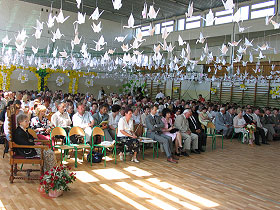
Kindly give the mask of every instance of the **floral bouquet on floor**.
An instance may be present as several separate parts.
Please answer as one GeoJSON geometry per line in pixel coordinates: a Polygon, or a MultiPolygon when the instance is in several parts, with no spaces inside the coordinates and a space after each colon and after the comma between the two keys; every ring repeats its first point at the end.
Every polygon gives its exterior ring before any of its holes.
{"type": "Polygon", "coordinates": [[[248,133],[249,142],[251,145],[254,138],[254,132],[256,132],[256,126],[253,122],[252,124],[249,124],[245,125],[245,129],[248,133]]]}
{"type": "Polygon", "coordinates": [[[40,192],[43,192],[47,194],[51,197],[56,197],[60,196],[63,192],[64,191],[69,191],[70,189],[68,185],[76,180],[76,177],[74,173],[70,171],[70,167],[61,164],[61,165],[53,167],[53,168],[48,171],[45,172],[40,178],[40,192]]]}

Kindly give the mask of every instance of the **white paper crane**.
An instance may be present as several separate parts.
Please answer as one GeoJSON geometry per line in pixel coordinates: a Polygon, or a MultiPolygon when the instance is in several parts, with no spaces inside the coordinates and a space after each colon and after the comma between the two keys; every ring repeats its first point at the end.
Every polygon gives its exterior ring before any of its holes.
{"type": "Polygon", "coordinates": [[[142,11],[142,15],[143,19],[146,19],[147,17],[147,4],[145,1],[144,6],[144,7],[142,11]]]}
{"type": "Polygon", "coordinates": [[[165,39],[163,44],[160,42],[159,42],[161,46],[163,51],[167,51],[167,43],[165,39]]]}
{"type": "Polygon", "coordinates": [[[115,50],[116,49],[109,49],[108,52],[108,54],[112,54],[110,55],[114,54],[115,50]]]}
{"type": "Polygon", "coordinates": [[[32,27],[39,30],[43,30],[43,28],[44,22],[41,23],[39,20],[36,20],[36,27],[32,27]]]}
{"type": "Polygon", "coordinates": [[[242,55],[237,55],[237,57],[232,61],[235,63],[237,63],[241,61],[242,55]]]}
{"type": "Polygon", "coordinates": [[[131,48],[129,48],[128,44],[125,45],[124,43],[121,47],[124,52],[128,52],[131,48]]]}
{"type": "Polygon", "coordinates": [[[150,19],[156,19],[157,16],[160,9],[159,8],[157,12],[156,12],[153,5],[150,5],[148,16],[150,19]]]}
{"type": "Polygon", "coordinates": [[[55,48],[53,51],[52,55],[54,56],[52,57],[56,57],[57,56],[58,48],[55,48]]]}
{"type": "Polygon", "coordinates": [[[275,15],[271,16],[269,19],[269,16],[266,16],[265,21],[265,25],[269,25],[269,24],[274,16],[275,15]]]}
{"type": "Polygon", "coordinates": [[[266,56],[262,54],[262,51],[260,51],[259,54],[259,56],[255,58],[262,59],[266,57],[266,56]]]}
{"type": "Polygon", "coordinates": [[[234,5],[233,0],[228,0],[224,1],[222,0],[223,4],[225,8],[225,10],[231,10],[235,7],[235,3],[234,5]]]}
{"type": "Polygon", "coordinates": [[[102,34],[100,38],[97,42],[93,40],[97,45],[103,46],[103,45],[107,44],[107,41],[106,43],[102,34]]]}
{"type": "Polygon", "coordinates": [[[27,38],[29,37],[26,35],[26,30],[22,29],[22,30],[23,31],[19,32],[18,33],[15,39],[16,39],[16,43],[20,44],[22,42],[27,38]]]}
{"type": "Polygon", "coordinates": [[[67,53],[64,48],[64,51],[60,52],[59,51],[60,57],[65,58],[69,57],[67,55],[67,53]]]}
{"type": "Polygon", "coordinates": [[[103,11],[99,13],[99,10],[97,6],[96,8],[92,14],[89,18],[89,19],[92,18],[92,20],[98,20],[101,15],[103,14],[104,10],[103,11]]]}
{"type": "Polygon", "coordinates": [[[35,56],[36,53],[37,55],[38,50],[38,46],[36,49],[33,45],[32,48],[32,50],[35,56]]]}
{"type": "Polygon", "coordinates": [[[232,47],[234,47],[238,46],[242,39],[241,38],[238,42],[234,41],[232,42],[228,42],[228,45],[232,47]]]}
{"type": "Polygon", "coordinates": [[[187,18],[190,17],[192,17],[193,13],[193,2],[189,3],[188,9],[186,13],[185,14],[187,18]]]}
{"type": "Polygon", "coordinates": [[[186,44],[186,41],[185,43],[179,34],[178,41],[179,46],[184,46],[182,45],[186,44]]]}
{"type": "Polygon", "coordinates": [[[134,18],[132,13],[131,13],[129,18],[128,21],[128,25],[127,26],[123,26],[123,28],[134,28],[134,18]]]}
{"type": "Polygon", "coordinates": [[[35,36],[36,39],[40,39],[41,38],[42,30],[38,29],[36,29],[34,34],[31,36],[35,36]]]}
{"type": "Polygon", "coordinates": [[[242,48],[240,45],[239,48],[237,51],[239,54],[246,54],[246,51],[247,47],[242,48]]]}
{"type": "Polygon", "coordinates": [[[220,48],[222,55],[226,55],[226,54],[228,51],[228,47],[224,44],[223,43],[221,50],[220,48]]]}
{"type": "Polygon", "coordinates": [[[205,54],[208,54],[209,51],[208,44],[206,43],[204,48],[203,49],[205,54]]]}
{"type": "Polygon", "coordinates": [[[159,53],[160,51],[161,45],[159,44],[160,45],[155,46],[157,45],[154,45],[154,51],[155,53],[159,53]]]}
{"type": "Polygon", "coordinates": [[[168,35],[169,37],[170,31],[168,34],[166,27],[163,29],[162,38],[163,39],[165,39],[163,40],[167,39],[168,35]]]}
{"type": "Polygon", "coordinates": [[[65,19],[64,17],[62,9],[60,9],[60,11],[57,17],[56,18],[57,23],[63,23],[71,16],[67,16],[65,19]]]}
{"type": "Polygon", "coordinates": [[[8,35],[6,35],[2,40],[2,44],[4,45],[8,45],[11,40],[11,39],[8,38],[8,35]]]}
{"type": "Polygon", "coordinates": [[[79,8],[80,10],[81,0],[76,0],[78,10],[79,8]]]}
{"type": "Polygon", "coordinates": [[[52,13],[50,13],[48,19],[47,24],[48,28],[52,28],[54,26],[54,22],[56,18],[55,15],[53,18],[52,13]]]}
{"type": "Polygon", "coordinates": [[[269,48],[268,44],[267,43],[265,44],[261,45],[263,46],[258,46],[258,48],[262,51],[270,49],[269,48]]]}
{"type": "Polygon", "coordinates": [[[213,24],[216,19],[216,17],[214,17],[214,15],[211,9],[210,9],[208,14],[207,14],[205,19],[203,18],[202,18],[206,23],[206,25],[213,25],[213,24]]]}
{"type": "Polygon", "coordinates": [[[126,39],[127,35],[126,36],[122,37],[124,36],[115,37],[115,40],[119,41],[117,42],[122,42],[126,39]]]}
{"type": "Polygon", "coordinates": [[[143,35],[141,31],[135,36],[137,37],[133,37],[139,42],[147,41],[145,40],[147,39],[143,39],[143,35]]]}
{"type": "Polygon", "coordinates": [[[280,24],[276,22],[273,20],[271,20],[271,22],[274,27],[274,29],[279,29],[280,28],[280,24]]]}
{"type": "Polygon", "coordinates": [[[113,6],[115,10],[119,10],[122,6],[122,0],[112,0],[113,6]]]}
{"type": "Polygon", "coordinates": [[[74,41],[73,39],[73,44],[76,45],[80,44],[80,42],[82,38],[82,36],[79,40],[78,34],[75,34],[74,41]]]}
{"type": "Polygon", "coordinates": [[[94,22],[93,22],[91,26],[94,32],[97,33],[98,33],[102,30],[101,25],[101,20],[96,26],[94,22]]]}
{"type": "Polygon", "coordinates": [[[85,23],[86,12],[84,15],[82,13],[78,12],[78,20],[73,23],[74,25],[76,23],[81,24],[85,23]]]}
{"type": "Polygon", "coordinates": [[[251,64],[253,61],[253,56],[251,52],[249,52],[249,60],[251,64]]]}
{"type": "Polygon", "coordinates": [[[239,8],[237,12],[233,15],[233,22],[240,23],[238,22],[243,21],[242,17],[241,16],[241,8],[239,8]]]}
{"type": "Polygon", "coordinates": [[[252,41],[253,43],[253,40],[249,41],[246,37],[245,39],[245,43],[243,44],[247,47],[252,47],[253,46],[252,41]]]}
{"type": "Polygon", "coordinates": [[[53,38],[51,39],[54,43],[57,39],[61,39],[62,36],[64,36],[64,34],[61,34],[60,30],[59,29],[58,27],[55,33],[52,32],[53,36],[53,38]]]}
{"type": "Polygon", "coordinates": [[[204,37],[201,31],[200,34],[200,35],[196,42],[196,45],[198,43],[202,43],[202,45],[205,41],[207,37],[204,37]]]}
{"type": "Polygon", "coordinates": [[[185,50],[184,49],[183,47],[180,55],[181,58],[184,58],[186,54],[185,50]]]}
{"type": "Polygon", "coordinates": [[[138,41],[136,38],[131,46],[133,49],[138,49],[140,47],[142,43],[138,43],[138,41]]]}
{"type": "Polygon", "coordinates": [[[152,25],[150,22],[149,30],[148,31],[150,36],[153,36],[155,32],[155,27],[152,27],[152,25]]]}

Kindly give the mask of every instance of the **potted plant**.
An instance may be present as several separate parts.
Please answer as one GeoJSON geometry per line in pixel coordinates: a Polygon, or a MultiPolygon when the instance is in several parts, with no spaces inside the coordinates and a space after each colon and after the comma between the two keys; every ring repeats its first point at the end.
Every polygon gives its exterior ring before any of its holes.
{"type": "Polygon", "coordinates": [[[70,171],[70,167],[61,164],[61,165],[53,167],[53,168],[48,171],[45,172],[40,178],[40,192],[46,193],[50,197],[57,197],[61,195],[62,195],[63,191],[68,191],[70,190],[68,184],[73,183],[76,179],[76,177],[74,173],[70,171]]]}

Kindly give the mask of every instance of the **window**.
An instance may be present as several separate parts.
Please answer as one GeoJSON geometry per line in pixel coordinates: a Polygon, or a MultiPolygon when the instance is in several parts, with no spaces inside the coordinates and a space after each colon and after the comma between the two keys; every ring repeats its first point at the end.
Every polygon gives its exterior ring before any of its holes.
{"type": "Polygon", "coordinates": [[[268,1],[251,5],[251,19],[261,18],[262,17],[271,16],[275,14],[275,0],[270,0],[272,1],[268,1]]]}
{"type": "Polygon", "coordinates": [[[249,6],[245,6],[240,8],[241,18],[242,21],[250,19],[249,18],[249,6]]]}
{"type": "Polygon", "coordinates": [[[228,10],[216,12],[216,18],[215,23],[216,25],[228,23],[232,22],[233,8],[232,10],[228,10]]]}
{"type": "Polygon", "coordinates": [[[155,34],[160,34],[160,23],[159,23],[155,25],[155,34]]]}
{"type": "Polygon", "coordinates": [[[185,19],[179,19],[178,22],[178,31],[184,30],[185,29],[184,24],[185,26],[185,19]]]}
{"type": "Polygon", "coordinates": [[[162,34],[165,29],[166,27],[167,32],[173,32],[174,30],[174,20],[170,21],[164,22],[161,24],[161,32],[162,34]]]}
{"type": "Polygon", "coordinates": [[[201,23],[200,18],[201,20],[201,16],[193,16],[191,17],[186,19],[186,24],[185,29],[188,29],[199,28],[201,23]]]}

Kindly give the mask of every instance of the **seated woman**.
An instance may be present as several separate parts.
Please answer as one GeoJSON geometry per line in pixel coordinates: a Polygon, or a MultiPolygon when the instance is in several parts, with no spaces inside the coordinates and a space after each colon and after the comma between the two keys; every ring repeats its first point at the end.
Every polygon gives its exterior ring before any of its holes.
{"type": "Polygon", "coordinates": [[[242,110],[238,110],[237,112],[238,114],[233,119],[234,132],[237,133],[242,133],[243,135],[242,143],[243,141],[243,143],[247,142],[247,139],[249,139],[249,144],[252,145],[254,138],[254,136],[253,135],[249,135],[249,132],[245,129],[246,123],[245,119],[243,118],[243,114],[242,110]]]}
{"type": "Polygon", "coordinates": [[[208,108],[204,107],[200,110],[202,111],[199,113],[199,120],[202,125],[204,125],[205,129],[207,129],[207,133],[213,133],[213,131],[212,130],[207,128],[209,123],[212,123],[210,117],[209,119],[209,115],[207,113],[207,109],[208,108]]]}
{"type": "Polygon", "coordinates": [[[164,108],[162,111],[162,116],[163,116],[162,120],[164,124],[164,128],[162,128],[163,134],[164,134],[171,137],[173,142],[174,140],[175,142],[175,147],[176,153],[174,153],[178,156],[182,155],[181,154],[182,148],[183,150],[182,143],[182,136],[178,129],[176,128],[174,128],[171,117],[171,110],[167,109],[169,108],[164,108]]]}
{"type": "Polygon", "coordinates": [[[47,108],[43,105],[38,105],[35,110],[35,114],[36,116],[31,119],[31,122],[30,127],[36,132],[39,139],[42,140],[50,140],[50,131],[51,129],[49,125],[48,124],[48,120],[45,116],[47,108]]]}
{"type": "Polygon", "coordinates": [[[121,140],[121,144],[122,143],[120,147],[121,149],[120,155],[120,159],[123,160],[124,145],[126,148],[126,152],[129,152],[134,155],[133,156],[131,161],[134,162],[138,163],[139,162],[137,159],[137,153],[139,150],[139,142],[137,139],[137,137],[133,131],[134,127],[133,125],[132,114],[132,110],[131,108],[127,108],[125,111],[125,116],[121,118],[120,119],[118,123],[118,131],[117,138],[118,136],[121,140]]]}
{"type": "MultiPolygon", "coordinates": [[[[17,117],[18,126],[13,135],[13,140],[16,144],[21,145],[34,145],[34,141],[32,136],[28,133],[27,129],[29,126],[29,120],[27,115],[23,114],[22,114],[17,117]]],[[[48,149],[49,150],[44,150],[44,158],[43,156],[44,162],[44,171],[50,170],[52,167],[56,165],[56,161],[54,152],[52,150],[48,149]]],[[[23,156],[27,158],[31,158],[36,156],[40,156],[41,152],[41,149],[25,148],[17,148],[15,151],[17,155],[19,155],[23,156]]]]}

